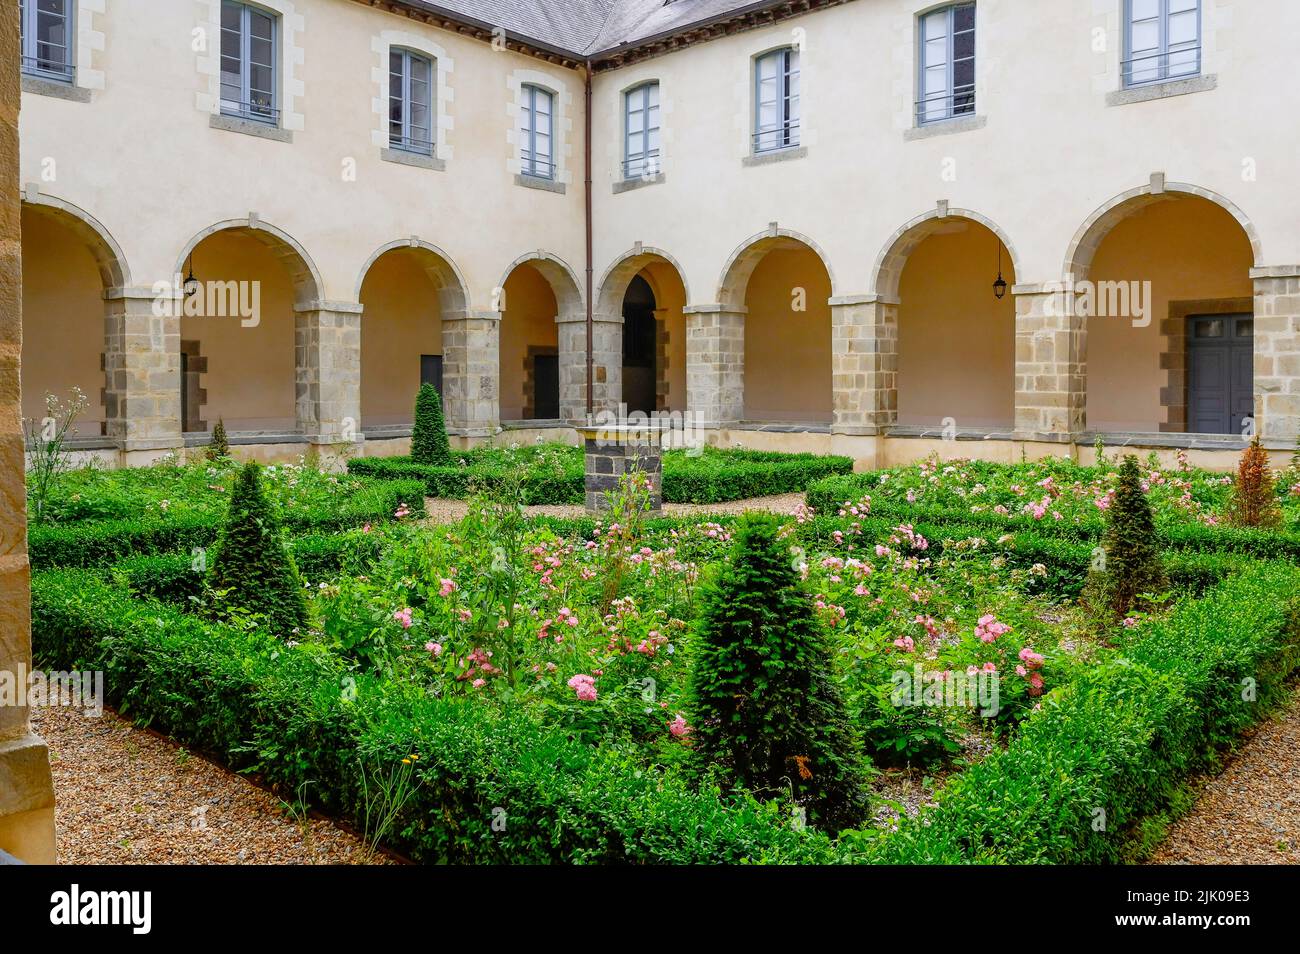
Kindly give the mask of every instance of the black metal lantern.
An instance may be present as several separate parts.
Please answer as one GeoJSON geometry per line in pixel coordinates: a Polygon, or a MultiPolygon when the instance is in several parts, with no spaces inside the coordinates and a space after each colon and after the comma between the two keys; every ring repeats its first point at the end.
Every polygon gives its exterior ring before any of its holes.
{"type": "Polygon", "coordinates": [[[182,283],[183,293],[187,300],[200,292],[200,285],[193,272],[192,255],[192,251],[187,261],[187,274],[182,283]]]}
{"type": "Polygon", "coordinates": [[[1001,270],[1001,244],[999,241],[998,252],[998,274],[993,286],[995,298],[1000,301],[1004,298],[1007,290],[1008,284],[1003,278],[1001,270]]]}

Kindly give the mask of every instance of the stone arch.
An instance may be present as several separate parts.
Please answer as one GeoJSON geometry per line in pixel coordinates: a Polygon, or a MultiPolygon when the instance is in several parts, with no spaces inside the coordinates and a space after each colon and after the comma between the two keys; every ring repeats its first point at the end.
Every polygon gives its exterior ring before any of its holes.
{"type": "Polygon", "coordinates": [[[69,202],[49,195],[28,193],[22,200],[31,213],[54,220],[71,229],[90,249],[96,261],[105,289],[126,288],[131,285],[131,272],[121,247],[106,228],[88,212],[69,202]]]}
{"type": "Polygon", "coordinates": [[[880,252],[872,269],[869,294],[891,303],[898,304],[901,278],[909,256],[924,240],[941,228],[944,221],[951,218],[964,218],[984,226],[998,238],[1009,254],[1014,274],[1022,275],[1019,255],[1006,232],[990,219],[974,211],[963,209],[936,208],[914,218],[906,223],[891,235],[880,252]]]}
{"type": "Polygon", "coordinates": [[[1254,266],[1260,267],[1264,261],[1261,238],[1254,224],[1237,205],[1218,193],[1190,184],[1175,182],[1161,182],[1154,178],[1151,183],[1122,193],[1109,200],[1092,213],[1076,232],[1066,252],[1062,272],[1063,280],[1083,281],[1087,279],[1095,255],[1102,242],[1118,223],[1151,204],[1187,196],[1196,196],[1207,200],[1221,208],[1233,217],[1242,228],[1251,246],[1254,266]]]}
{"type": "Polygon", "coordinates": [[[543,249],[520,256],[507,267],[493,293],[492,310],[501,311],[500,302],[506,282],[515,269],[522,265],[529,265],[536,269],[547,281],[555,295],[560,316],[572,318],[585,313],[584,298],[581,287],[574,270],[561,258],[543,249]]]}
{"type": "Polygon", "coordinates": [[[185,244],[177,261],[175,273],[184,274],[186,261],[194,250],[204,239],[223,231],[238,231],[248,235],[267,246],[289,275],[294,288],[295,306],[304,307],[324,300],[324,285],[317,267],[302,245],[287,232],[255,217],[251,216],[243,219],[232,219],[216,223],[200,231],[185,244]]]}
{"type": "Polygon", "coordinates": [[[367,276],[375,262],[386,253],[401,249],[414,249],[419,257],[423,268],[438,289],[440,312],[444,320],[449,318],[466,317],[469,312],[469,295],[468,286],[459,268],[448,254],[433,244],[413,238],[390,242],[377,249],[367,260],[361,269],[355,285],[353,300],[360,301],[361,292],[367,276]]]}
{"type": "Polygon", "coordinates": [[[672,255],[660,248],[638,246],[621,254],[607,267],[598,285],[596,310],[602,314],[614,315],[620,312],[624,296],[633,278],[647,266],[657,261],[664,262],[673,268],[685,289],[687,303],[691,300],[685,272],[678,261],[672,255]]]}
{"type": "Polygon", "coordinates": [[[827,256],[820,246],[805,234],[793,230],[780,228],[774,222],[767,230],[749,237],[734,249],[722,271],[718,287],[717,301],[729,311],[743,312],[747,285],[750,277],[764,256],[773,249],[793,247],[795,243],[805,246],[816,254],[830,279],[833,296],[838,288],[834,272],[827,256]]]}

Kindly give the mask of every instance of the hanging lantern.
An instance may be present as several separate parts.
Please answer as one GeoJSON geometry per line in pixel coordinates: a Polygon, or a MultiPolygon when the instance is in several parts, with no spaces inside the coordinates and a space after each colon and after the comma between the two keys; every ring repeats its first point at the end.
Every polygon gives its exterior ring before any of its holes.
{"type": "Polygon", "coordinates": [[[996,299],[1000,301],[1004,298],[1007,290],[1008,284],[1003,278],[1001,270],[1001,244],[999,241],[998,252],[998,270],[997,277],[993,285],[994,294],[996,299]]]}

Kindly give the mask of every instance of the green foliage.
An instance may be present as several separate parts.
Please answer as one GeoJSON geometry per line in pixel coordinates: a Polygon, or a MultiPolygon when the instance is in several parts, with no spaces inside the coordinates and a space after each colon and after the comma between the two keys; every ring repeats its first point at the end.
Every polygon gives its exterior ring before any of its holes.
{"type": "Polygon", "coordinates": [[[209,583],[214,591],[225,594],[228,605],[263,617],[270,631],[283,636],[305,634],[310,617],[296,567],[284,544],[279,520],[261,488],[258,463],[248,462],[243,468],[231,496],[228,518],[210,560],[209,583]]]}
{"type": "Polygon", "coordinates": [[[1132,610],[1146,608],[1146,595],[1159,593],[1165,589],[1168,581],[1162,566],[1152,512],[1142,485],[1142,478],[1137,459],[1128,454],[1120,467],[1120,477],[1113,504],[1108,511],[1109,521],[1102,542],[1100,558],[1092,567],[1083,600],[1100,616],[1114,621],[1123,620],[1132,610]]]}
{"type": "Polygon", "coordinates": [[[831,842],[814,832],[794,832],[773,806],[692,789],[672,774],[646,769],[619,751],[591,749],[515,710],[493,711],[467,701],[431,698],[398,683],[355,673],[318,644],[287,645],[263,632],[204,621],[171,607],[130,598],[94,575],[75,571],[52,571],[33,578],[34,646],[42,665],[105,671],[107,702],[142,725],[152,726],[194,749],[212,754],[236,771],[256,773],[279,790],[304,793],[325,811],[351,819],[361,828],[374,813],[374,781],[414,765],[408,793],[386,824],[390,845],[422,863],[546,863],[685,864],[828,862],[836,860],[831,842]]]}
{"type": "Polygon", "coordinates": [[[213,428],[210,440],[205,452],[206,459],[215,462],[220,461],[230,456],[230,450],[223,419],[219,417],[217,422],[213,428]]]}
{"type": "Polygon", "coordinates": [[[779,524],[772,516],[752,514],[740,520],[731,559],[701,593],[699,614],[694,631],[695,661],[691,679],[690,702],[696,749],[702,761],[720,767],[724,776],[766,799],[790,791],[797,803],[808,806],[811,818],[832,832],[858,822],[863,812],[859,748],[832,675],[829,647],[814,616],[812,600],[802,587],[787,547],[778,540],[779,524]]]}
{"type": "Polygon", "coordinates": [[[413,463],[436,466],[448,466],[451,462],[451,453],[445,423],[441,399],[433,385],[426,382],[421,384],[416,398],[410,458],[413,463]]]}

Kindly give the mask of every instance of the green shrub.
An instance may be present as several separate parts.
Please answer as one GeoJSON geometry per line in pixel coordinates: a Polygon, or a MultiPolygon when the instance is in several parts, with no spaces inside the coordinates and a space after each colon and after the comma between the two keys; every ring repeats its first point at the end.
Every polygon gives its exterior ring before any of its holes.
{"type": "Polygon", "coordinates": [[[826,862],[836,860],[831,841],[813,832],[795,832],[772,807],[744,799],[722,800],[716,791],[693,791],[675,775],[646,769],[614,751],[595,751],[514,711],[494,712],[470,701],[432,699],[404,685],[353,673],[323,647],[307,642],[291,647],[264,632],[205,622],[166,605],[131,599],[91,573],[55,570],[33,577],[34,649],[43,666],[105,671],[107,702],[142,725],[151,726],[240,772],[255,772],[278,791],[303,793],[321,809],[364,825],[382,805],[382,783],[408,775],[415,792],[397,815],[386,843],[422,863],[653,863],[826,862]]]}
{"type": "Polygon", "coordinates": [[[1144,595],[1160,593],[1168,585],[1158,549],[1153,516],[1143,488],[1141,475],[1136,457],[1128,454],[1122,463],[1114,500],[1108,512],[1108,526],[1102,540],[1103,561],[1091,568],[1083,600],[1098,615],[1117,621],[1127,617],[1130,611],[1145,606],[1144,595]]]}
{"type": "Polygon", "coordinates": [[[414,414],[414,424],[411,441],[411,460],[417,463],[444,467],[451,462],[450,446],[446,430],[441,400],[433,384],[421,383],[417,396],[414,414]]]}
{"type": "Polygon", "coordinates": [[[213,429],[211,437],[205,452],[207,460],[215,462],[230,456],[230,450],[223,420],[220,416],[213,429]]]}
{"type": "Polygon", "coordinates": [[[308,609],[296,567],[283,542],[279,519],[267,500],[260,485],[258,464],[249,461],[242,469],[231,496],[228,518],[211,556],[209,582],[214,591],[226,593],[225,600],[229,605],[262,616],[271,631],[285,636],[306,631],[309,619],[308,609]]]}
{"type": "Polygon", "coordinates": [[[787,547],[778,541],[779,523],[771,515],[750,514],[740,520],[730,560],[701,591],[699,614],[693,632],[694,660],[689,691],[696,753],[705,764],[720,767],[727,778],[767,799],[786,792],[810,809],[810,817],[832,832],[855,823],[864,813],[864,795],[860,778],[861,754],[832,674],[830,650],[815,618],[811,597],[802,587],[787,547]]]}

